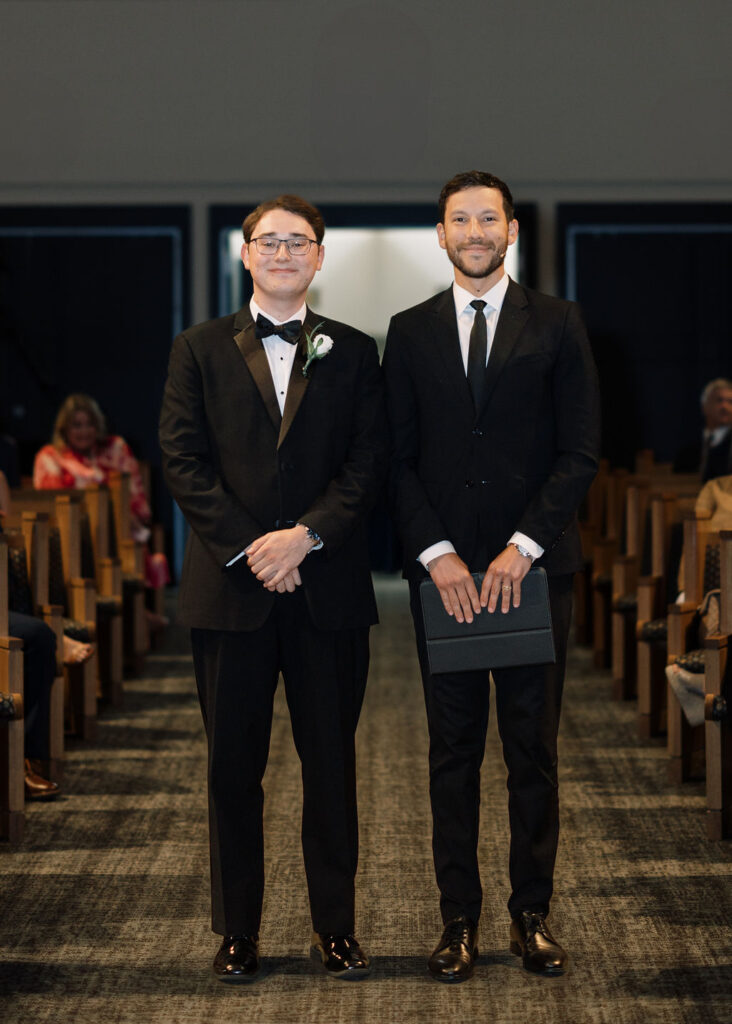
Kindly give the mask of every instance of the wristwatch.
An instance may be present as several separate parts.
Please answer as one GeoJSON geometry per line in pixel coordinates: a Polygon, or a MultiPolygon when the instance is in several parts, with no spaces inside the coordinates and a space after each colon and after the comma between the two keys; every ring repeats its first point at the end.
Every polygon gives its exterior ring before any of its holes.
{"type": "Polygon", "coordinates": [[[521,556],[528,557],[533,564],[534,557],[530,551],[526,548],[515,541],[511,541],[508,546],[514,546],[521,556]]]}
{"type": "Polygon", "coordinates": [[[303,526],[306,530],[308,538],[313,541],[313,545],[310,549],[310,551],[320,550],[323,546],[323,542],[319,535],[311,528],[304,523],[296,523],[295,526],[303,526]]]}

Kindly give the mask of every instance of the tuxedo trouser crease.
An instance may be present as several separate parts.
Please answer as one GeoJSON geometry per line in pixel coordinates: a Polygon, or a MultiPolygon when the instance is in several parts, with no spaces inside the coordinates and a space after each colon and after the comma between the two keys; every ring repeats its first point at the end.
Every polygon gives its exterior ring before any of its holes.
{"type": "MultiPolygon", "coordinates": [[[[509,874],[512,891],[507,905],[512,918],[517,918],[524,909],[548,913],[552,892],[559,826],[557,762],[557,739],[571,610],[572,576],[549,577],[549,592],[557,663],[492,670],[495,687],[497,722],[507,773],[510,837],[509,874]]],[[[480,772],[484,754],[490,702],[489,671],[435,674],[429,672],[418,584],[411,584],[411,604],[424,690],[430,740],[430,792],[433,820],[433,854],[443,922],[464,914],[477,923],[482,909],[482,890],[478,863],[480,772]]]]}
{"type": "Polygon", "coordinates": [[[213,931],[222,934],[254,934],[260,929],[264,885],[263,816],[264,795],[262,785],[269,750],[274,696],[281,671],[283,678],[295,745],[301,764],[303,792],[302,841],[313,928],[322,933],[349,934],[354,930],[354,897],[358,850],[355,755],[355,732],[363,700],[368,666],[368,628],[328,631],[315,628],[300,590],[293,594],[277,595],[271,615],[259,630],[248,632],[193,629],[191,635],[197,684],[208,743],[208,777],[213,931]]]}

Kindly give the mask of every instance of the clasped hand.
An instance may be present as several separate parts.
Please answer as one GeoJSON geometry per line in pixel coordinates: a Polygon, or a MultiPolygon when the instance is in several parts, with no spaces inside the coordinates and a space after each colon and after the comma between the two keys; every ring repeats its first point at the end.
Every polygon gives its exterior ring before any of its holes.
{"type": "Polygon", "coordinates": [[[304,526],[298,525],[292,528],[269,532],[256,539],[245,551],[249,568],[266,589],[280,593],[292,592],[302,583],[298,567],[306,556],[313,545],[304,526]]]}
{"type": "Polygon", "coordinates": [[[511,605],[519,608],[521,596],[521,582],[531,567],[531,559],[520,554],[514,546],[509,545],[491,562],[486,571],[479,595],[472,576],[465,562],[454,552],[438,556],[430,565],[430,574],[439,591],[445,610],[459,622],[471,623],[484,607],[492,614],[498,606],[499,598],[501,613],[507,613],[511,605]]]}

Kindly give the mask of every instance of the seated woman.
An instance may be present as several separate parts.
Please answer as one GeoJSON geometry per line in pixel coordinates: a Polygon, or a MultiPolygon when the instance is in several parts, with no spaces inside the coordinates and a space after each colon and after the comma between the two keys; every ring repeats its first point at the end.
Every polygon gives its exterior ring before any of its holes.
{"type": "MultiPolygon", "coordinates": [[[[138,464],[123,437],[107,434],[105,419],[96,401],[88,395],[77,393],[68,396],[59,410],[54,427],[52,443],[41,448],[34,459],[33,484],[36,489],[84,488],[94,483],[107,483],[112,472],[117,471],[130,473],[132,533],[135,540],[145,543],[149,538],[151,515],[138,464]]],[[[167,560],[163,553],[154,554],[145,549],[145,573],[147,586],[156,588],[164,586],[170,579],[167,560]]],[[[162,628],[168,623],[165,618],[148,611],[148,625],[153,630],[162,628]]]]}

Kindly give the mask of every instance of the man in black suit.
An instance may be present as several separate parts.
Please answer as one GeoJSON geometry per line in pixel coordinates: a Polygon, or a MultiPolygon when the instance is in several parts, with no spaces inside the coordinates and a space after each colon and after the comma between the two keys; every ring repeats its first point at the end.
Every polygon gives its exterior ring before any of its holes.
{"type": "Polygon", "coordinates": [[[732,382],[724,377],[708,382],[703,391],[701,397],[701,406],[705,421],[705,428],[703,433],[700,472],[703,484],[716,477],[732,474],[732,382]]]}
{"type": "Polygon", "coordinates": [[[543,973],[561,973],[567,956],[546,927],[558,835],[557,734],[571,607],[572,573],[582,565],[576,511],[597,469],[599,402],[596,373],[577,305],[522,288],[505,275],[503,258],[519,232],[510,191],[501,180],[484,172],[458,174],[441,190],[437,239],[455,267],[452,288],[392,318],[384,359],[393,446],[393,492],[397,525],[402,539],[425,694],[430,738],[430,787],[433,817],[433,851],[445,930],[428,963],[436,979],[455,983],[470,977],[477,954],[477,930],[482,898],[477,856],[480,777],[489,709],[489,672],[429,674],[418,591],[420,582],[431,574],[447,612],[463,623],[480,614],[499,614],[520,603],[521,582],[534,560],[547,571],[557,664],[494,669],[498,723],[509,777],[511,949],[522,955],[525,968],[543,973]],[[486,572],[479,594],[471,577],[473,571],[486,572]]]}
{"type": "Polygon", "coordinates": [[[369,974],[369,962],[354,937],[354,886],[358,850],[354,736],[364,693],[368,663],[368,629],[378,619],[368,563],[366,518],[387,472],[382,379],[374,340],[352,328],[317,315],[306,307],[306,291],[323,261],[323,220],[318,210],[297,196],[282,196],[258,207],[244,220],[242,258],[254,281],[253,300],[236,314],[193,327],[174,339],[159,429],[167,483],[191,526],[180,587],[179,615],[191,628],[195,671],[209,748],[209,794],[213,929],[224,937],[213,968],[223,981],[249,981],[259,970],[258,940],[264,881],[261,783],[267,760],[275,688],[281,671],[303,778],[302,840],[314,933],[311,950],[332,977],[356,979],[369,974]]]}

